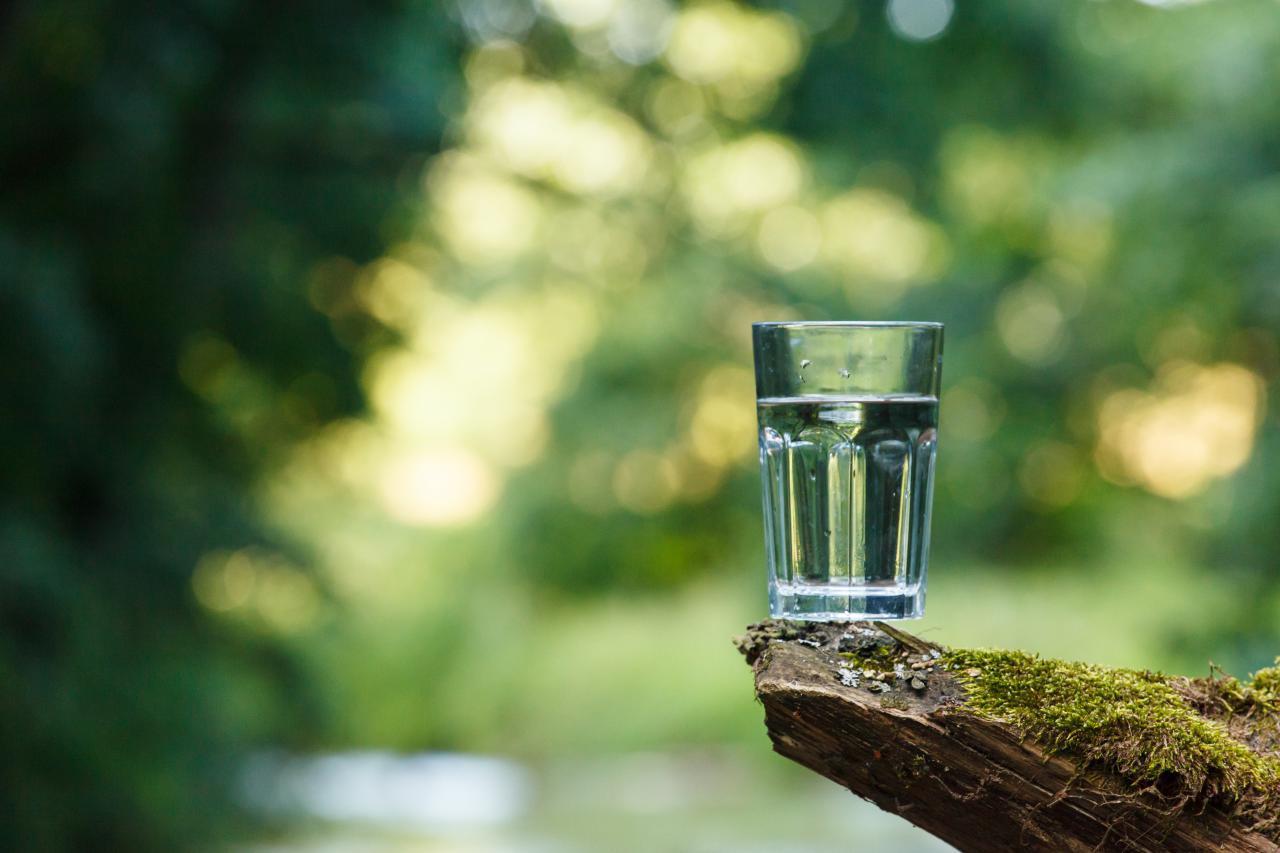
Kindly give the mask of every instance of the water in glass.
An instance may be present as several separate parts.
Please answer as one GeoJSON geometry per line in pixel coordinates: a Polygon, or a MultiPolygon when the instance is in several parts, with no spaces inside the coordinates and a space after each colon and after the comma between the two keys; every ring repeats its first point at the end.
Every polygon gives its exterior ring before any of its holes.
{"type": "Polygon", "coordinates": [[[766,544],[771,567],[770,600],[772,613],[817,618],[909,618],[923,614],[925,565],[928,555],[929,517],[937,434],[937,397],[886,394],[878,395],[814,397],[766,397],[758,400],[766,544]]]}

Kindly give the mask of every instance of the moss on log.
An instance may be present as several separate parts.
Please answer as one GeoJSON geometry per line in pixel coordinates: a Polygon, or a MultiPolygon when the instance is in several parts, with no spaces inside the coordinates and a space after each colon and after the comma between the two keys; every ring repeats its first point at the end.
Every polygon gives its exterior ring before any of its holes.
{"type": "Polygon", "coordinates": [[[756,689],[776,751],[818,772],[965,851],[1030,850],[1235,851],[1280,850],[1280,714],[1280,671],[1267,668],[1245,683],[1225,675],[1196,679],[1046,659],[1021,652],[951,649],[929,643],[884,623],[813,623],[770,621],[751,626],[737,642],[755,671],[756,689]]]}

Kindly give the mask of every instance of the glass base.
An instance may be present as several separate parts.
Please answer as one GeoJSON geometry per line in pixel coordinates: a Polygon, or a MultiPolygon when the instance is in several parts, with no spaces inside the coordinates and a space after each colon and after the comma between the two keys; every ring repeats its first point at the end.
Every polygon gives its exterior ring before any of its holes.
{"type": "Polygon", "coordinates": [[[770,611],[773,618],[819,621],[895,620],[920,618],[924,616],[925,593],[923,584],[895,586],[853,587],[847,585],[774,583],[770,585],[770,611]]]}

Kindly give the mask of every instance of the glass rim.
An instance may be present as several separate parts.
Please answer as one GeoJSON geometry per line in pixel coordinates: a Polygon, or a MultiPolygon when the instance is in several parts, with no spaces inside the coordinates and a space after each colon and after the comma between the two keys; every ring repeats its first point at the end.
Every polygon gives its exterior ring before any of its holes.
{"type": "Polygon", "coordinates": [[[761,321],[752,323],[752,328],[779,328],[838,327],[876,327],[883,328],[887,327],[906,328],[944,328],[944,323],[937,321],[761,321]]]}

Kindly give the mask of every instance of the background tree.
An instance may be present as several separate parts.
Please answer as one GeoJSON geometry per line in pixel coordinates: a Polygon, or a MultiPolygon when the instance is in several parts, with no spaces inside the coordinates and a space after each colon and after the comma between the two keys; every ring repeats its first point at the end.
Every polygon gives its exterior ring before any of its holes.
{"type": "MultiPolygon", "coordinates": [[[[317,736],[317,708],[289,650],[266,632],[231,632],[209,621],[193,596],[191,576],[203,553],[284,540],[266,530],[246,491],[286,447],[336,416],[360,408],[352,357],[368,346],[374,328],[357,320],[337,331],[308,303],[308,287],[336,256],[363,262],[381,251],[380,225],[395,216],[405,164],[432,149],[443,125],[436,98],[453,77],[453,48],[428,11],[354,3],[317,15],[248,3],[137,4],[56,2],[17,4],[5,13],[0,86],[6,129],[0,136],[0,258],[0,362],[4,365],[6,406],[0,426],[6,473],[0,509],[0,696],[5,807],[0,832],[10,849],[169,849],[223,826],[238,756],[253,742],[306,744],[317,736]]],[[[278,582],[321,595],[308,575],[281,565],[278,582]]]]}

